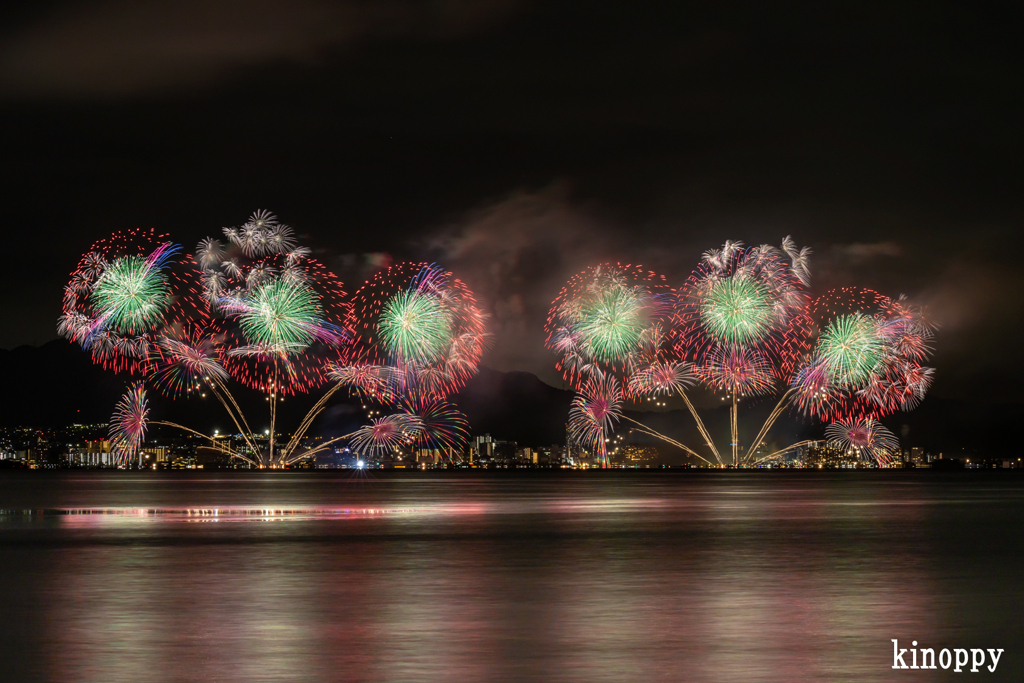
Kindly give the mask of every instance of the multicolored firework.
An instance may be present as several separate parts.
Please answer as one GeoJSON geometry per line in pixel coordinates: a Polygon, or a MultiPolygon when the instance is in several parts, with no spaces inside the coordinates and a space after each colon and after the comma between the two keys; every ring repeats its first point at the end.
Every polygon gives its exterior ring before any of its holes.
{"type": "Polygon", "coordinates": [[[629,378],[626,394],[633,396],[669,396],[680,394],[686,389],[694,385],[696,381],[696,377],[690,365],[682,362],[654,360],[650,363],[640,366],[629,378]]]}
{"type": "MultiPolygon", "coordinates": [[[[403,430],[413,444],[425,449],[450,452],[460,449],[468,434],[466,418],[444,399],[460,389],[475,372],[488,339],[484,325],[485,317],[479,309],[470,290],[461,282],[435,264],[401,263],[378,273],[354,294],[355,303],[347,325],[355,331],[357,340],[352,362],[333,364],[328,370],[337,387],[344,386],[366,399],[399,411],[390,417],[410,421],[403,430]]],[[[377,421],[377,430],[382,436],[373,438],[367,430],[358,442],[365,448],[377,443],[390,444],[388,433],[390,422],[377,421]]]]}
{"type": "MultiPolygon", "coordinates": [[[[306,451],[299,448],[300,441],[335,392],[345,387],[398,412],[359,432],[372,449],[399,442],[447,452],[460,447],[468,432],[465,418],[445,399],[475,373],[486,339],[482,315],[467,287],[434,264],[405,264],[375,278],[360,290],[361,317],[355,315],[338,279],[296,244],[292,231],[268,211],[256,211],[243,226],[223,229],[227,242],[209,237],[199,243],[195,257],[186,256],[172,263],[177,247],[151,233],[125,233],[97,243],[81,261],[65,291],[65,309],[58,326],[61,333],[92,351],[94,358],[110,367],[142,372],[148,381],[168,395],[213,394],[231,418],[246,447],[238,450],[185,426],[167,422],[152,423],[180,429],[207,440],[213,448],[258,467],[280,467],[312,455],[353,434],[337,437],[306,451]],[[308,391],[330,381],[331,386],[307,414],[286,444],[275,444],[277,405],[284,395],[308,391]],[[270,406],[269,440],[253,432],[229,386],[231,379],[266,393],[270,406]]],[[[146,425],[145,394],[140,382],[129,393],[137,398],[134,422],[118,419],[118,446],[124,453],[136,452],[146,425]]],[[[129,416],[128,403],[118,410],[129,416]]]]}
{"type": "Polygon", "coordinates": [[[735,395],[768,394],[779,381],[787,382],[806,347],[805,341],[810,322],[807,313],[809,298],[807,294],[809,249],[797,249],[788,236],[779,249],[766,244],[746,249],[741,242],[727,241],[721,249],[705,252],[701,263],[680,291],[673,317],[676,351],[680,357],[695,362],[698,377],[708,386],[735,395]]]}
{"type": "MultiPolygon", "coordinates": [[[[435,264],[417,263],[401,263],[377,274],[356,292],[348,326],[355,331],[357,338],[353,366],[361,369],[348,371],[335,366],[335,375],[354,382],[371,382],[370,393],[391,404],[395,397],[402,397],[420,404],[443,400],[452,393],[458,391],[476,371],[488,339],[484,324],[485,318],[467,286],[435,264]]],[[[355,387],[365,393],[370,384],[355,387]]]]}
{"type": "Polygon", "coordinates": [[[848,287],[828,292],[813,303],[811,310],[816,336],[815,345],[791,383],[796,405],[808,415],[829,421],[874,420],[899,410],[911,410],[921,401],[930,386],[935,371],[922,363],[931,355],[934,326],[926,317],[923,310],[902,300],[895,301],[871,290],[848,287]]]}
{"type": "Polygon", "coordinates": [[[337,277],[309,255],[309,248],[297,247],[291,230],[268,211],[257,211],[240,227],[224,228],[227,244],[213,238],[205,238],[198,244],[196,259],[203,273],[202,288],[215,322],[210,331],[221,341],[223,365],[232,377],[248,387],[282,396],[309,391],[329,381],[328,364],[345,362],[353,336],[345,324],[350,318],[351,306],[337,277]]]}
{"type": "Polygon", "coordinates": [[[179,248],[151,230],[121,232],[95,243],[80,261],[64,291],[63,311],[58,323],[58,333],[89,351],[93,361],[115,371],[145,372],[153,345],[167,327],[199,326],[208,316],[197,284],[196,271],[188,259],[174,260],[179,248]]]}
{"type": "Polygon", "coordinates": [[[170,293],[166,276],[161,272],[160,265],[169,250],[162,248],[147,258],[135,255],[120,257],[110,263],[97,280],[91,292],[91,299],[97,313],[109,328],[117,332],[131,334],[145,333],[158,325],[169,303],[170,293]]]}
{"type": "Polygon", "coordinates": [[[158,338],[152,349],[150,358],[151,378],[155,385],[167,395],[175,396],[199,389],[207,382],[227,382],[231,378],[219,360],[222,350],[217,339],[200,331],[183,330],[177,333],[170,332],[176,336],[163,336],[158,338]]]}
{"type": "Polygon", "coordinates": [[[319,295],[304,283],[279,279],[275,279],[258,285],[241,298],[227,297],[221,302],[225,312],[237,314],[245,337],[251,345],[294,351],[302,350],[317,340],[339,345],[344,342],[344,331],[324,321],[319,295]]]}
{"type": "Polygon", "coordinates": [[[604,375],[597,370],[588,380],[579,393],[574,397],[570,410],[568,426],[569,434],[573,441],[594,453],[605,467],[608,463],[607,441],[610,435],[621,416],[622,392],[618,381],[613,377],[604,375]]]}
{"type": "Polygon", "coordinates": [[[356,453],[369,455],[382,454],[412,443],[422,428],[422,421],[418,416],[407,413],[398,413],[371,420],[370,424],[361,428],[351,437],[350,444],[351,449],[356,453]]]}
{"type": "Polygon", "coordinates": [[[775,320],[773,303],[769,291],[763,283],[748,277],[731,277],[708,284],[699,312],[702,323],[709,335],[721,343],[740,347],[761,342],[771,331],[775,320]]]}
{"type": "Polygon", "coordinates": [[[762,395],[772,391],[775,378],[774,369],[766,357],[756,349],[749,349],[739,346],[727,346],[717,348],[706,357],[704,362],[696,367],[695,375],[703,383],[714,388],[724,388],[731,393],[741,396],[762,395]]]}
{"type": "Polygon", "coordinates": [[[448,402],[433,402],[419,406],[408,404],[405,412],[419,419],[419,429],[415,432],[414,445],[424,449],[445,453],[459,452],[469,436],[468,423],[464,415],[448,402]]]}
{"type": "Polygon", "coordinates": [[[398,293],[386,302],[380,316],[378,331],[384,346],[398,365],[428,365],[439,361],[450,344],[452,328],[451,311],[444,307],[438,295],[417,291],[404,291],[398,293]]]}
{"type": "Polygon", "coordinates": [[[350,365],[334,364],[330,366],[329,373],[330,378],[336,382],[338,386],[343,386],[363,398],[383,404],[396,404],[400,397],[396,390],[401,383],[395,376],[397,371],[391,366],[359,363],[350,365]]]}
{"type": "Polygon", "coordinates": [[[868,381],[873,373],[883,361],[884,345],[875,320],[866,316],[861,311],[841,316],[830,322],[820,335],[816,351],[820,358],[826,374],[837,386],[846,387],[858,386],[868,381]]]}
{"type": "MultiPolygon", "coordinates": [[[[725,392],[731,399],[731,439],[732,463],[737,464],[755,450],[756,444],[741,458],[738,430],[738,401],[741,397],[770,395],[781,383],[788,383],[806,347],[806,339],[810,323],[808,316],[809,248],[798,249],[790,238],[785,237],[780,248],[767,245],[745,248],[741,242],[727,241],[722,248],[705,252],[702,261],[680,291],[673,317],[673,332],[678,356],[694,363],[696,376],[706,387],[725,392]]],[[[779,414],[778,406],[754,442],[759,442],[767,428],[779,414]]],[[[702,429],[709,447],[720,458],[706,430],[702,429]]]]}
{"type": "Polygon", "coordinates": [[[607,465],[606,442],[619,415],[622,402],[628,399],[682,392],[695,379],[690,365],[672,357],[670,341],[664,331],[674,294],[663,277],[638,265],[603,264],[586,270],[572,277],[552,304],[546,326],[546,346],[558,355],[557,368],[578,393],[573,402],[568,428],[570,439],[599,456],[603,465],[607,465]]]}
{"type": "Polygon", "coordinates": [[[547,334],[546,346],[558,355],[556,366],[571,385],[579,391],[595,372],[614,377],[628,391],[645,389],[644,382],[630,382],[630,377],[640,372],[653,379],[655,370],[667,361],[665,354],[668,345],[662,328],[669,312],[672,292],[663,277],[640,266],[603,264],[584,271],[571,278],[552,304],[545,329],[547,334]]]}
{"type": "Polygon", "coordinates": [[[147,426],[148,406],[145,389],[142,382],[135,382],[117,404],[109,426],[109,436],[112,454],[119,465],[125,466],[138,457],[147,426]]]}
{"type": "MultiPolygon", "coordinates": [[[[637,397],[679,395],[686,403],[708,448],[720,463],[725,463],[686,392],[696,382],[730,396],[732,464],[748,462],[777,419],[792,403],[808,415],[829,420],[873,420],[896,409],[909,409],[922,399],[934,372],[920,364],[930,353],[932,328],[921,311],[877,295],[837,312],[833,294],[812,303],[808,294],[810,249],[798,249],[788,236],[779,248],[766,245],[750,248],[728,240],[721,249],[706,251],[697,269],[678,292],[638,268],[604,265],[589,269],[571,279],[552,305],[547,325],[547,346],[558,355],[557,369],[579,391],[570,414],[569,437],[596,451],[606,442],[613,422],[599,420],[608,407],[637,397]],[[739,442],[738,403],[741,398],[770,395],[786,388],[744,456],[739,442]],[[608,396],[607,378],[618,380],[619,395],[608,396]]],[[[883,459],[889,433],[879,425],[868,430],[882,440],[865,452],[883,459]]],[[[637,423],[640,432],[664,439],[702,459],[694,450],[637,423]]]]}
{"type": "Polygon", "coordinates": [[[899,451],[899,443],[897,438],[879,422],[869,419],[846,419],[828,425],[825,433],[828,444],[856,454],[860,459],[874,462],[882,466],[890,465],[899,451]]]}
{"type": "MultiPolygon", "coordinates": [[[[569,434],[579,443],[592,450],[606,443],[612,425],[599,426],[588,417],[597,407],[584,393],[593,389],[592,383],[614,379],[620,392],[616,402],[678,393],[690,410],[705,440],[717,456],[709,435],[685,391],[698,377],[691,362],[677,357],[672,336],[666,333],[677,294],[665,283],[665,278],[641,267],[605,264],[587,270],[573,277],[552,304],[546,327],[548,348],[558,353],[557,369],[580,393],[575,400],[575,411],[570,421],[569,434]]],[[[606,464],[606,454],[602,450],[601,459],[606,464]]],[[[691,453],[689,447],[673,442],[691,453]]]]}

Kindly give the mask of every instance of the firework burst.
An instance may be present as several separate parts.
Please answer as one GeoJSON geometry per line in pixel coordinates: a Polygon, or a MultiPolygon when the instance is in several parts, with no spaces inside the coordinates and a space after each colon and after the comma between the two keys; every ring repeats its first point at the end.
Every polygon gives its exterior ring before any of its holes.
{"type": "Polygon", "coordinates": [[[144,386],[141,381],[132,385],[117,404],[109,428],[111,451],[120,465],[126,465],[138,457],[147,427],[148,405],[144,386]]]}
{"type": "Polygon", "coordinates": [[[371,420],[371,423],[361,428],[351,437],[350,446],[353,451],[360,454],[369,455],[383,454],[413,442],[422,429],[423,425],[421,418],[416,415],[408,413],[397,413],[371,420]]]}
{"type": "Polygon", "coordinates": [[[866,384],[884,359],[885,349],[884,337],[878,321],[859,312],[839,316],[828,324],[821,334],[816,351],[824,370],[831,382],[840,387],[854,387],[866,384]]]}
{"type": "Polygon", "coordinates": [[[574,398],[570,409],[568,427],[569,435],[575,443],[589,450],[599,457],[604,466],[608,464],[607,444],[608,438],[621,417],[622,393],[618,381],[613,377],[594,373],[574,398]]]}
{"type": "Polygon", "coordinates": [[[559,356],[556,365],[564,377],[577,391],[569,421],[569,432],[575,441],[599,455],[603,464],[607,464],[606,443],[616,420],[604,419],[608,415],[617,415],[622,401],[678,393],[691,406],[683,391],[696,380],[691,364],[676,357],[671,339],[665,332],[675,294],[663,277],[641,266],[604,264],[586,270],[571,278],[552,304],[546,327],[546,346],[559,356]],[[606,407],[616,405],[616,410],[607,414],[606,407]]]}
{"type": "Polygon", "coordinates": [[[271,279],[262,281],[243,297],[223,297],[222,302],[223,309],[238,316],[243,333],[249,344],[275,348],[287,348],[290,352],[304,349],[318,339],[338,346],[344,339],[344,333],[336,326],[324,321],[319,295],[309,287],[299,282],[271,279]]]}
{"type": "Polygon", "coordinates": [[[634,396],[670,396],[678,394],[694,385],[697,378],[689,364],[680,362],[656,360],[648,364],[641,365],[629,379],[627,394],[634,396]]]}
{"type": "Polygon", "coordinates": [[[196,259],[203,269],[203,292],[215,321],[210,332],[218,336],[223,350],[222,361],[230,375],[245,386],[282,396],[307,392],[328,382],[330,364],[347,361],[353,334],[345,325],[350,318],[351,306],[337,277],[309,255],[309,249],[296,246],[292,231],[269,211],[256,211],[243,226],[224,229],[227,246],[212,237],[199,242],[196,259]]]}
{"type": "Polygon", "coordinates": [[[434,401],[424,405],[407,404],[405,413],[419,417],[419,428],[415,431],[414,444],[418,447],[434,451],[451,453],[461,451],[469,435],[467,418],[450,403],[438,401],[434,401]]]}
{"type": "Polygon", "coordinates": [[[701,380],[714,388],[731,393],[762,393],[778,382],[788,380],[806,346],[806,338],[810,322],[807,316],[808,297],[806,292],[808,248],[797,251],[788,236],[780,249],[767,245],[744,249],[741,242],[726,242],[721,250],[709,250],[680,292],[673,318],[677,354],[696,363],[701,380]]]}
{"type": "MultiPolygon", "coordinates": [[[[701,262],[679,293],[673,317],[673,332],[676,342],[675,350],[679,357],[693,362],[696,376],[707,387],[724,392],[732,399],[731,418],[732,461],[737,464],[741,462],[737,418],[739,397],[772,394],[780,384],[787,384],[806,350],[810,320],[808,316],[809,248],[799,249],[787,236],[779,249],[769,245],[746,248],[741,242],[727,241],[722,248],[706,251],[701,262]]],[[[787,393],[754,442],[759,442],[788,400],[787,393]]],[[[717,454],[709,436],[705,434],[709,446],[717,454]]],[[[756,450],[757,443],[747,453],[756,450]]]]}
{"type": "Polygon", "coordinates": [[[330,378],[342,386],[346,387],[363,398],[385,404],[395,404],[399,397],[397,391],[399,387],[399,382],[393,367],[384,365],[376,365],[364,363],[350,364],[335,364],[330,367],[329,374],[330,378]]]}
{"type": "Polygon", "coordinates": [[[413,364],[425,366],[437,362],[451,345],[452,325],[452,312],[444,306],[440,297],[435,293],[414,290],[399,292],[385,303],[380,318],[378,330],[384,346],[393,360],[398,364],[405,365],[413,364]]]}
{"type": "Polygon", "coordinates": [[[221,349],[215,337],[198,333],[193,337],[187,330],[179,333],[181,339],[165,336],[158,339],[153,349],[149,365],[152,370],[152,379],[155,385],[165,393],[174,396],[200,389],[204,383],[211,380],[225,382],[230,378],[220,361],[221,349]]]}
{"type": "Polygon", "coordinates": [[[153,344],[169,326],[199,326],[207,317],[206,306],[196,282],[197,270],[189,259],[174,260],[179,249],[154,231],[129,231],[117,233],[92,245],[91,249],[81,258],[64,291],[62,314],[58,321],[58,333],[91,353],[93,361],[115,371],[145,372],[153,344]]]}
{"type": "Polygon", "coordinates": [[[883,466],[890,464],[899,452],[899,441],[890,431],[879,422],[869,419],[848,419],[829,424],[825,433],[828,444],[846,451],[856,453],[860,459],[871,461],[883,466]]]}
{"type": "Polygon", "coordinates": [[[402,263],[378,273],[356,292],[349,324],[357,336],[353,365],[388,368],[386,396],[404,398],[420,404],[444,399],[461,388],[476,371],[488,339],[484,323],[485,317],[478,307],[470,290],[460,281],[436,265],[423,263],[402,263]]]}
{"type": "Polygon", "coordinates": [[[923,311],[902,300],[895,301],[871,290],[851,288],[829,291],[813,303],[812,311],[817,337],[816,344],[791,382],[797,406],[808,415],[831,421],[873,420],[898,410],[909,410],[915,407],[925,395],[932,381],[934,370],[921,364],[930,354],[934,327],[927,319],[923,311]]]}
{"type": "Polygon", "coordinates": [[[671,292],[663,277],[639,266],[603,264],[586,270],[571,278],[551,306],[546,327],[547,337],[546,346],[558,355],[557,367],[572,386],[579,391],[595,372],[615,377],[623,387],[640,390],[646,387],[643,381],[630,382],[631,375],[645,368],[652,374],[655,366],[666,361],[663,353],[666,347],[661,325],[667,313],[671,292]]]}
{"type": "Polygon", "coordinates": [[[140,334],[152,329],[159,324],[168,305],[170,296],[167,278],[161,271],[157,261],[133,255],[118,258],[109,265],[98,279],[91,293],[91,299],[101,322],[116,333],[140,334]]]}
{"type": "Polygon", "coordinates": [[[771,331],[774,323],[773,306],[768,289],[763,283],[745,276],[722,279],[708,283],[699,312],[702,324],[710,336],[722,344],[740,347],[760,343],[771,331]]]}

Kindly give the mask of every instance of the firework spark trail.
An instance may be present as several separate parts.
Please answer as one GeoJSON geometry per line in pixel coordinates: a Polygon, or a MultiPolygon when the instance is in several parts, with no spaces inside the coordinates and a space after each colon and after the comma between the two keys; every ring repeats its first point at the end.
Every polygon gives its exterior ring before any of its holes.
{"type": "Polygon", "coordinates": [[[690,363],[655,360],[649,365],[639,368],[629,379],[627,394],[631,396],[654,396],[678,394],[684,401],[691,414],[704,441],[720,464],[722,460],[703,422],[686,393],[685,389],[693,385],[697,378],[690,363]]]}
{"type": "Polygon", "coordinates": [[[725,464],[719,453],[710,434],[686,393],[680,389],[678,393],[683,399],[692,416],[694,417],[697,427],[709,448],[720,463],[725,464]]]}
{"type": "Polygon", "coordinates": [[[223,383],[215,379],[211,379],[209,385],[211,392],[218,399],[233,422],[238,432],[246,443],[255,453],[260,451],[255,442],[252,431],[243,413],[231,393],[223,383]],[[234,407],[233,411],[225,397],[225,395],[234,407]]]}
{"type": "Polygon", "coordinates": [[[257,462],[253,460],[224,444],[209,436],[185,426],[175,423],[167,421],[154,421],[150,424],[176,428],[204,439],[212,443],[215,449],[231,457],[240,459],[256,467],[261,466],[257,462]]]}
{"type": "Polygon", "coordinates": [[[758,464],[765,461],[781,455],[782,454],[803,446],[815,443],[815,440],[805,440],[793,444],[787,447],[768,454],[754,461],[754,464],[758,464]]]}
{"type": "Polygon", "coordinates": [[[763,441],[771,427],[775,422],[785,411],[793,400],[794,391],[791,389],[785,392],[780,400],[768,417],[755,438],[751,447],[748,451],[745,459],[748,460],[753,457],[757,449],[763,441]]]}
{"type": "Polygon", "coordinates": [[[221,353],[214,339],[198,332],[194,341],[188,331],[180,331],[183,339],[162,337],[157,340],[150,361],[151,374],[150,378],[156,386],[172,396],[178,396],[201,388],[204,384],[219,401],[251,448],[257,450],[249,435],[250,430],[238,405],[224,383],[229,375],[215,357],[221,353]],[[228,397],[234,406],[234,411],[228,401],[228,397]],[[244,430],[238,419],[245,423],[244,430]]]}
{"type": "Polygon", "coordinates": [[[288,458],[292,453],[316,418],[324,409],[328,401],[337,391],[341,389],[344,385],[340,383],[336,383],[325,393],[309,411],[293,434],[282,453],[282,458],[288,458]]]}
{"type": "Polygon", "coordinates": [[[333,438],[311,449],[306,450],[299,453],[282,456],[281,462],[282,466],[290,465],[301,460],[306,459],[326,450],[331,446],[336,443],[354,436],[357,432],[354,431],[347,434],[333,438]]]}
{"type": "Polygon", "coordinates": [[[711,465],[712,463],[692,449],[678,441],[667,436],[623,414],[619,417],[636,425],[640,428],[636,430],[654,437],[658,438],[678,447],[711,465]]]}

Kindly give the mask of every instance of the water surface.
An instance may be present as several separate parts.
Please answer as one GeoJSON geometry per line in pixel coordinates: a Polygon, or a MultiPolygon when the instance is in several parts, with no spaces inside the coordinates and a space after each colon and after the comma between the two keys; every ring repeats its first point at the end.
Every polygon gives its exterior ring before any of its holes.
{"type": "Polygon", "coordinates": [[[990,680],[1024,680],[1024,639],[1018,626],[1024,610],[1024,479],[1008,473],[877,473],[508,472],[300,473],[0,473],[0,678],[11,681],[98,682],[231,681],[840,681],[953,680],[963,673],[892,670],[892,637],[934,648],[1005,648],[997,673],[971,674],[990,680]]]}

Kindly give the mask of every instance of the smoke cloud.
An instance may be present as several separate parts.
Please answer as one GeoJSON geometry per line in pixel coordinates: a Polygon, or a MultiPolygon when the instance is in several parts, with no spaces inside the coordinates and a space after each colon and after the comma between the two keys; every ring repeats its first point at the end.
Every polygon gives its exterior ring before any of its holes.
{"type": "Polygon", "coordinates": [[[509,0],[436,0],[424,3],[407,0],[388,0],[329,2],[321,0],[160,0],[142,3],[117,0],[93,4],[76,3],[6,36],[0,47],[0,96],[8,99],[41,97],[103,99],[159,95],[184,88],[216,84],[244,68],[277,62],[314,66],[335,49],[360,41],[411,38],[442,40],[482,30],[514,13],[520,3],[509,0]]]}

